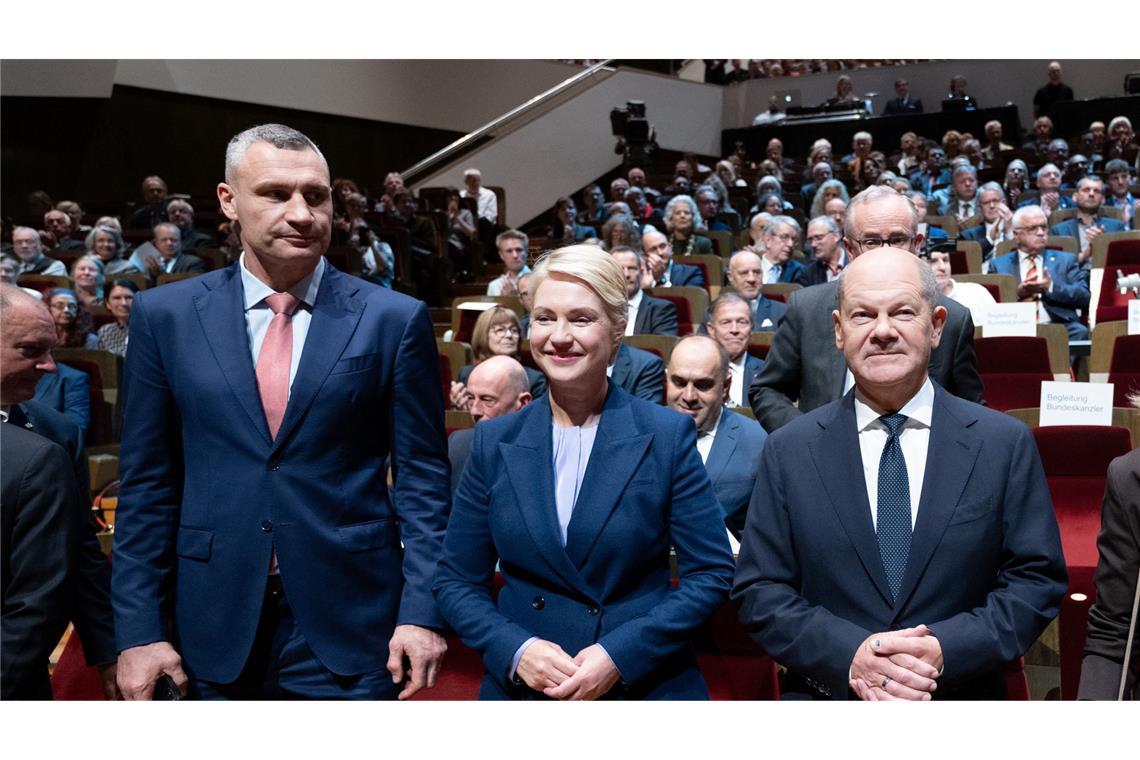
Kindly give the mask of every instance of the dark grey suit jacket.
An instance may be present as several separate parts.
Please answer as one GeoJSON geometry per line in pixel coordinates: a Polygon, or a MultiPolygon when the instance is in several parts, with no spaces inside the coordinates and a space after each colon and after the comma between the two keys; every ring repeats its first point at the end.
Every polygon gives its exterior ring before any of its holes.
{"type": "MultiPolygon", "coordinates": [[[[838,281],[805,288],[792,293],[787,310],[775,335],[763,369],[750,394],[750,403],[758,421],[771,433],[802,414],[841,398],[847,368],[842,352],[836,347],[831,313],[837,306],[838,281]]],[[[929,369],[931,379],[951,393],[971,401],[981,403],[983,387],[977,371],[973,340],[974,326],[968,309],[939,295],[938,303],[947,309],[948,315],[939,346],[932,352],[929,369]]]]}
{"type": "Polygon", "coordinates": [[[668,300],[653,297],[643,293],[635,321],[634,334],[643,335],[647,334],[662,335],[678,335],[678,328],[676,310],[675,306],[668,300]]]}
{"type": "Polygon", "coordinates": [[[664,402],[664,362],[653,353],[632,347],[622,343],[612,369],[611,378],[614,383],[635,397],[659,404],[664,402]]]}
{"type": "Polygon", "coordinates": [[[454,431],[448,438],[448,453],[451,466],[451,490],[453,495],[459,483],[463,469],[470,455],[474,434],[474,427],[454,431]]]}

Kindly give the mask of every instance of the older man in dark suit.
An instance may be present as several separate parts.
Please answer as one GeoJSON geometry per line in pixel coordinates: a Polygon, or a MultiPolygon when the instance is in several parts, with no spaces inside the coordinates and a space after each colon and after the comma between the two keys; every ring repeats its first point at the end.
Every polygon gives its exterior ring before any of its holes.
{"type": "Polygon", "coordinates": [[[612,254],[622,268],[627,284],[627,296],[629,300],[629,314],[626,329],[626,335],[678,335],[676,308],[670,301],[650,296],[642,290],[642,279],[644,272],[644,265],[640,256],[630,248],[625,246],[614,247],[612,254]]]}
{"type": "Polygon", "coordinates": [[[931,353],[944,337],[946,309],[937,302],[937,285],[930,267],[904,249],[883,249],[860,254],[841,281],[837,309],[833,311],[833,338],[856,379],[852,392],[790,423],[769,437],[747,516],[733,594],[740,607],[740,620],[757,643],[789,670],[781,689],[784,699],[861,699],[868,700],[1001,699],[1006,696],[1002,665],[1021,657],[1057,613],[1067,581],[1058,528],[1040,459],[1028,428],[1012,418],[949,394],[930,379],[931,353]]]}
{"type": "MultiPolygon", "coordinates": [[[[831,314],[837,304],[838,281],[803,289],[792,294],[761,373],[750,395],[750,401],[757,418],[770,433],[804,413],[842,397],[854,382],[841,352],[835,349],[831,314]]],[[[874,186],[857,195],[850,204],[844,224],[846,248],[854,259],[863,252],[887,245],[917,252],[923,239],[916,233],[917,211],[909,199],[884,186],[874,186]]],[[[982,383],[977,371],[973,342],[974,327],[968,309],[940,296],[939,305],[948,311],[942,339],[930,355],[930,376],[949,392],[975,402],[982,401],[982,383]]]]}
{"type": "MultiPolygon", "coordinates": [[[[531,402],[530,382],[524,367],[512,357],[499,355],[490,357],[476,365],[468,377],[466,388],[470,396],[468,410],[475,424],[519,410],[531,402]]],[[[465,428],[453,432],[448,438],[448,453],[451,466],[451,488],[454,493],[471,450],[474,428],[465,428]]]]}

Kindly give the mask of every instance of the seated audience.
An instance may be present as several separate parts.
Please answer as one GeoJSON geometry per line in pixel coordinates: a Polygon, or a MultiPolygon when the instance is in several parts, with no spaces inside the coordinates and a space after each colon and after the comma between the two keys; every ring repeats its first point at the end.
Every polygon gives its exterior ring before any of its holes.
{"type": "Polygon", "coordinates": [[[172,222],[164,222],[155,225],[151,243],[159,255],[155,257],[148,257],[145,261],[148,279],[155,283],[160,274],[202,274],[206,271],[204,262],[198,257],[191,254],[182,252],[180,228],[172,222]]]}
{"type": "Polygon", "coordinates": [[[825,202],[823,212],[826,215],[831,217],[842,230],[843,228],[848,202],[842,197],[837,197],[825,202]]]}
{"type": "Polygon", "coordinates": [[[842,244],[842,230],[829,215],[818,215],[808,223],[806,233],[806,242],[811,244],[814,259],[798,272],[796,282],[805,287],[833,281],[839,277],[850,260],[842,244]]]}
{"type": "Polygon", "coordinates": [[[726,351],[728,357],[730,380],[726,402],[734,406],[746,406],[748,402],[748,393],[765,363],[747,351],[753,329],[752,308],[748,300],[738,292],[730,290],[721,294],[710,304],[705,325],[707,335],[726,351]]]}
{"type": "Polygon", "coordinates": [[[92,320],[89,312],[80,306],[78,298],[74,292],[65,288],[55,288],[48,292],[46,299],[56,330],[58,347],[94,349],[98,347],[98,340],[92,332],[92,320]]]}
{"type": "Polygon", "coordinates": [[[87,309],[96,306],[104,306],[104,285],[105,277],[102,261],[96,256],[89,254],[83,254],[73,264],[71,270],[71,278],[74,285],[74,291],[81,305],[87,309]]]}
{"type": "Polygon", "coordinates": [[[817,192],[824,183],[833,178],[833,171],[829,162],[821,161],[811,167],[811,180],[801,186],[801,210],[809,213],[817,192]]]}
{"type": "Polygon", "coordinates": [[[795,282],[805,264],[791,257],[801,233],[799,225],[792,217],[779,215],[774,217],[764,231],[763,240],[765,251],[761,259],[763,274],[763,282],[767,284],[780,282],[787,283],[795,282]]]}
{"type": "Polygon", "coordinates": [[[992,164],[997,162],[1003,152],[1011,150],[1015,147],[1003,142],[1003,128],[1002,123],[998,120],[990,120],[984,126],[984,132],[986,140],[986,144],[981,150],[981,154],[984,159],[992,164]]]}
{"type": "Polygon", "coordinates": [[[361,254],[361,274],[363,278],[387,288],[392,288],[395,272],[395,256],[389,244],[379,239],[363,215],[367,212],[368,203],[366,197],[359,192],[349,191],[344,197],[344,211],[343,224],[337,237],[341,239],[340,244],[355,247],[361,254]]]}
{"type": "Polygon", "coordinates": [[[728,287],[745,300],[749,304],[752,316],[753,330],[774,331],[786,309],[785,303],[766,298],[762,295],[763,276],[762,255],[748,250],[742,250],[734,253],[730,259],[727,275],[728,287]]]}
{"type": "Polygon", "coordinates": [[[107,292],[106,307],[116,321],[103,325],[97,332],[98,343],[97,349],[108,351],[120,357],[125,357],[128,343],[130,313],[133,300],[140,288],[130,279],[119,279],[112,282],[107,292]]]}
{"type": "Polygon", "coordinates": [[[927,224],[924,239],[933,243],[935,243],[947,240],[949,237],[945,230],[938,226],[930,225],[927,221],[928,207],[927,198],[923,193],[916,191],[902,194],[909,198],[916,211],[916,220],[919,225],[927,224]]]}
{"type": "Polygon", "coordinates": [[[660,192],[648,186],[645,171],[639,167],[631,167],[627,174],[627,178],[630,188],[637,188],[643,192],[648,203],[655,204],[660,192]]]}
{"type": "Polygon", "coordinates": [[[1085,176],[1078,183],[1072,196],[1077,208],[1076,216],[1052,226],[1050,235],[1071,237],[1077,239],[1079,248],[1078,257],[1081,267],[1086,274],[1091,267],[1091,246],[1096,237],[1107,232],[1120,232],[1126,229],[1124,222],[1101,215],[1100,211],[1104,198],[1104,183],[1098,176],[1085,176]]]}
{"type": "Polygon", "coordinates": [[[1130,119],[1122,114],[1113,118],[1108,124],[1108,140],[1105,151],[1105,157],[1109,159],[1121,158],[1127,161],[1136,161],[1140,148],[1137,144],[1130,119]]]}
{"type": "Polygon", "coordinates": [[[1027,164],[1022,159],[1013,159],[1007,164],[1002,189],[1008,201],[1008,207],[1014,208],[1020,205],[1020,195],[1028,189],[1028,181],[1030,174],[1027,164]]]}
{"type": "Polygon", "coordinates": [[[577,212],[572,200],[566,196],[557,200],[555,206],[555,221],[550,230],[548,236],[553,243],[562,244],[583,240],[592,237],[597,237],[597,233],[594,227],[580,224],[576,221],[577,212]]]}
{"type": "Polygon", "coordinates": [[[932,198],[936,191],[948,185],[951,180],[950,170],[945,165],[945,151],[940,146],[930,145],[923,148],[919,171],[911,176],[911,184],[913,189],[923,192],[928,198],[932,198]]]}
{"type": "Polygon", "coordinates": [[[955,217],[960,224],[977,213],[977,173],[973,166],[963,163],[955,166],[951,174],[951,186],[935,192],[931,200],[937,204],[938,215],[955,217]]]}
{"type": "MultiPolygon", "coordinates": [[[[470,398],[468,410],[475,424],[517,411],[531,402],[532,398],[525,368],[516,360],[508,356],[492,356],[475,366],[468,377],[467,388],[470,398]]],[[[448,454],[451,465],[451,487],[453,495],[470,454],[475,428],[455,430],[448,438],[448,454]]]]}
{"type": "Polygon", "coordinates": [[[1013,239],[1012,218],[1012,211],[1005,202],[1005,196],[1000,185],[995,182],[988,182],[982,186],[977,195],[981,213],[981,223],[959,231],[959,239],[971,240],[981,244],[984,262],[989,262],[998,243],[1007,240],[1013,239]]]}
{"type": "Polygon", "coordinates": [[[665,228],[667,232],[673,255],[708,255],[713,253],[712,241],[695,231],[704,224],[695,201],[688,195],[676,195],[667,204],[664,213],[665,228]]]}
{"type": "Polygon", "coordinates": [[[644,253],[646,269],[649,274],[645,287],[663,287],[682,286],[705,287],[706,283],[703,271],[699,267],[673,262],[675,243],[660,232],[649,230],[640,237],[641,248],[644,253]]]}
{"type": "MultiPolygon", "coordinates": [[[[462,198],[475,198],[477,205],[477,216],[480,229],[494,230],[497,225],[498,213],[497,195],[491,190],[482,186],[482,176],[480,170],[472,167],[465,170],[464,175],[465,189],[461,191],[462,198]]],[[[401,192],[402,188],[396,192],[401,192]]],[[[396,200],[394,195],[392,200],[396,200]]]]}
{"type": "Polygon", "coordinates": [[[43,219],[44,229],[51,234],[55,241],[55,248],[64,251],[83,250],[83,241],[74,239],[70,236],[76,226],[69,214],[57,208],[45,213],[43,219]]]}
{"type": "Polygon", "coordinates": [[[946,251],[930,251],[929,259],[939,290],[942,295],[959,303],[969,309],[974,325],[981,326],[985,324],[987,308],[994,305],[996,301],[988,289],[978,283],[964,282],[956,282],[951,275],[950,253],[946,251]]]}
{"type": "Polygon", "coordinates": [[[20,261],[11,255],[5,253],[0,255],[0,282],[4,282],[10,284],[15,285],[19,275],[20,261]]]}
{"type": "Polygon", "coordinates": [[[811,201],[809,209],[810,217],[816,217],[827,213],[825,209],[827,203],[833,199],[839,198],[846,204],[849,200],[848,190],[841,181],[834,179],[827,179],[820,184],[811,201]]]}
{"type": "Polygon", "coordinates": [[[87,373],[57,361],[55,365],[57,371],[44,373],[36,383],[34,400],[61,413],[72,423],[78,425],[84,436],[90,425],[90,398],[89,379],[87,373]]]}
{"type": "MultiPolygon", "coordinates": [[[[767,435],[755,421],[725,409],[726,402],[734,403],[729,390],[739,384],[739,372],[722,343],[704,336],[687,336],[673,348],[667,370],[666,399],[669,407],[693,418],[697,431],[696,446],[713,486],[727,528],[738,538],[743,528],[746,510],[755,484],[760,454],[767,435]]],[[[744,314],[748,314],[747,304],[731,294],[729,299],[735,299],[744,314]]]]}
{"type": "Polygon", "coordinates": [[[1019,208],[1013,215],[1013,232],[1018,245],[1016,250],[994,258],[991,263],[991,273],[1012,275],[1018,280],[1018,299],[1037,303],[1040,323],[1054,322],[1065,326],[1071,340],[1086,340],[1089,335],[1088,327],[1080,323],[1080,313],[1088,309],[1090,294],[1087,280],[1081,270],[1077,255],[1047,248],[1048,218],[1041,207],[1030,205],[1019,208]]]}
{"type": "Polygon", "coordinates": [[[528,273],[531,269],[527,265],[528,238],[524,233],[512,229],[499,234],[495,240],[499,256],[504,265],[504,273],[489,283],[485,294],[491,296],[509,295],[518,296],[518,280],[521,275],[528,273]]]}
{"type": "Polygon", "coordinates": [[[1019,208],[1037,204],[1047,216],[1060,209],[1066,209],[1076,207],[1071,196],[1060,192],[1062,174],[1059,168],[1051,163],[1046,163],[1037,172],[1036,185],[1039,195],[1037,199],[1023,200],[1019,203],[1019,208]]]}
{"type": "Polygon", "coordinates": [[[641,247],[641,230],[635,219],[629,213],[617,213],[607,219],[602,228],[601,240],[606,251],[613,251],[616,247],[627,246],[639,251],[641,247]]]}
{"type": "MultiPolygon", "coordinates": [[[[640,256],[628,246],[620,246],[611,252],[621,268],[626,284],[626,294],[628,301],[628,313],[625,328],[625,335],[678,335],[676,308],[670,301],[653,297],[643,292],[641,283],[645,267],[640,256]]],[[[659,235],[659,233],[649,233],[649,235],[659,235]]]]}
{"type": "Polygon", "coordinates": [[[56,209],[64,212],[69,216],[71,232],[84,234],[90,231],[90,226],[82,224],[82,220],[84,216],[84,212],[79,203],[71,200],[61,200],[54,205],[56,209]]]}
{"type": "Polygon", "coordinates": [[[132,229],[151,230],[157,223],[168,221],[166,208],[167,186],[164,180],[160,177],[151,175],[145,178],[142,183],[142,193],[144,204],[133,212],[128,228],[132,229]]]}
{"type": "Polygon", "coordinates": [[[27,274],[58,276],[66,276],[67,272],[66,267],[61,261],[48,257],[44,254],[42,242],[39,233],[34,229],[27,227],[17,226],[12,229],[12,248],[13,252],[20,262],[18,275],[27,274]]]}
{"type": "Polygon", "coordinates": [[[119,230],[111,226],[96,224],[86,238],[86,253],[95,255],[103,263],[105,277],[112,278],[119,275],[140,271],[131,261],[123,258],[127,246],[119,230]]]}
{"type": "Polygon", "coordinates": [[[726,186],[730,188],[737,187],[747,187],[747,183],[744,179],[737,177],[736,168],[731,160],[723,160],[718,162],[715,167],[716,174],[726,186]]]}
{"type": "Polygon", "coordinates": [[[861,164],[871,153],[873,145],[873,137],[870,132],[864,131],[858,131],[853,135],[852,142],[852,152],[844,156],[840,160],[841,164],[853,175],[857,174],[861,164]]]}
{"type": "MultiPolygon", "coordinates": [[[[521,362],[520,347],[521,328],[516,314],[512,309],[497,305],[482,312],[476,322],[473,332],[471,345],[474,362],[461,368],[457,382],[452,382],[450,395],[453,408],[465,410],[469,409],[472,395],[466,384],[471,373],[478,364],[493,356],[507,356],[521,362]]],[[[546,392],[546,379],[542,373],[529,367],[525,367],[531,394],[537,399],[546,392]]]]}
{"type": "Polygon", "coordinates": [[[1127,229],[1137,229],[1135,220],[1140,207],[1140,200],[1133,196],[1130,190],[1130,183],[1131,177],[1127,163],[1121,159],[1113,159],[1105,164],[1104,172],[1109,190],[1103,205],[1120,208],[1127,229]]]}
{"type": "Polygon", "coordinates": [[[194,209],[188,201],[181,199],[173,199],[166,205],[168,220],[177,227],[180,233],[180,252],[185,253],[201,248],[212,248],[216,246],[213,236],[199,231],[194,228],[194,209]]]}
{"type": "Polygon", "coordinates": [[[978,108],[976,100],[966,92],[967,82],[966,78],[960,75],[956,75],[951,79],[949,91],[942,103],[942,111],[972,111],[978,108]]]}

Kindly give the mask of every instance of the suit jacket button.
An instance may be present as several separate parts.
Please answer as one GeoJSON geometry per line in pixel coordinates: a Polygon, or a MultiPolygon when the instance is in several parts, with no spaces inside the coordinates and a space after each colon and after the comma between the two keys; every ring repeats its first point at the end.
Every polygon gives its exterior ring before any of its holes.
{"type": "Polygon", "coordinates": [[[531,605],[535,610],[539,610],[543,609],[545,605],[545,599],[541,596],[537,596],[532,599],[531,605]]]}
{"type": "Polygon", "coordinates": [[[270,469],[275,472],[280,470],[280,464],[276,462],[272,462],[270,466],[270,469]]]}
{"type": "Polygon", "coordinates": [[[261,528],[263,532],[271,532],[273,527],[272,521],[268,520],[263,520],[261,524],[261,528]]]}
{"type": "Polygon", "coordinates": [[[600,611],[596,605],[592,605],[587,608],[588,614],[594,616],[598,615],[600,611]]]}

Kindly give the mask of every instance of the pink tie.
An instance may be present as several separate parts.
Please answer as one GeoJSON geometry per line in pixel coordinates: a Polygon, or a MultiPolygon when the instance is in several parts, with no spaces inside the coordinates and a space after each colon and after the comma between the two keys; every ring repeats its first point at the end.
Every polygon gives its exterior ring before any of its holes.
{"type": "Polygon", "coordinates": [[[291,318],[300,302],[294,295],[287,292],[272,294],[265,299],[274,314],[262,343],[256,366],[256,374],[260,396],[271,436],[275,440],[287,406],[289,391],[289,378],[292,359],[292,342],[293,338],[291,318]]]}

